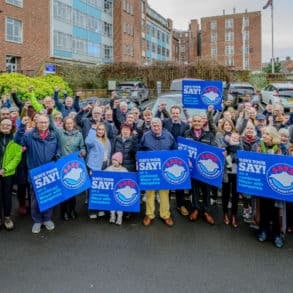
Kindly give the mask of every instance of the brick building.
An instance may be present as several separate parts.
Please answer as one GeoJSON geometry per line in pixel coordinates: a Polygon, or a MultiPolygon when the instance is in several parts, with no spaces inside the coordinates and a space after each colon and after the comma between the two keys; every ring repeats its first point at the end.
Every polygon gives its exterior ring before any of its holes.
{"type": "Polygon", "coordinates": [[[256,12],[234,13],[233,14],[209,17],[201,18],[201,58],[206,59],[214,59],[219,63],[230,67],[234,69],[261,70],[261,12],[256,12]]]}
{"type": "Polygon", "coordinates": [[[187,31],[180,31],[174,30],[172,20],[165,18],[149,6],[147,0],[25,0],[2,0],[0,4],[0,71],[18,71],[26,73],[38,70],[46,62],[70,61],[93,65],[115,62],[131,62],[143,65],[150,64],[156,61],[171,61],[186,64],[192,63],[199,58],[214,59],[219,63],[237,69],[261,70],[261,12],[250,12],[202,18],[200,30],[198,19],[191,20],[187,31]]]}
{"type": "Polygon", "coordinates": [[[0,71],[20,71],[26,73],[30,73],[38,68],[42,60],[47,59],[50,54],[50,40],[49,1],[47,0],[38,1],[32,0],[26,0],[24,6],[24,1],[20,0],[4,0],[0,2],[0,26],[1,30],[0,37],[0,71]]]}

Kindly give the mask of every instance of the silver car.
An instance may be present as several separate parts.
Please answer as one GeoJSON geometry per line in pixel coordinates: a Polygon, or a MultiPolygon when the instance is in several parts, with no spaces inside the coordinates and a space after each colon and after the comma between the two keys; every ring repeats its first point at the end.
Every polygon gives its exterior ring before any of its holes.
{"type": "Polygon", "coordinates": [[[119,83],[116,88],[116,91],[118,98],[125,98],[129,99],[139,105],[144,101],[148,100],[150,96],[150,94],[149,90],[143,82],[139,81],[125,81],[119,83]]]}
{"type": "Polygon", "coordinates": [[[264,104],[274,103],[278,103],[282,104],[285,109],[287,109],[291,107],[293,107],[293,83],[272,83],[268,85],[261,91],[261,97],[264,104]]]}

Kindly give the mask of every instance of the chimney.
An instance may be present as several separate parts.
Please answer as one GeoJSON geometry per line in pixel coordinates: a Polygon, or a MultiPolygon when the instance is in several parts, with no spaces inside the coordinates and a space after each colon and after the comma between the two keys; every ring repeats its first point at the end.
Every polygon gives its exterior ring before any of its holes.
{"type": "Polygon", "coordinates": [[[223,9],[223,15],[225,15],[225,9],[223,9]]]}
{"type": "Polygon", "coordinates": [[[236,12],[236,8],[234,6],[233,10],[233,14],[237,13],[236,12]]]}

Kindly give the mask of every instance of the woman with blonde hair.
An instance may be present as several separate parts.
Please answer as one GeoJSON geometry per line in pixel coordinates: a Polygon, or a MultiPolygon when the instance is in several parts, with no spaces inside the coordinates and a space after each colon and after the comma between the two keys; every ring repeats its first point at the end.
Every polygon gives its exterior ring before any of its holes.
{"type": "MultiPolygon", "coordinates": [[[[103,122],[99,122],[95,125],[93,125],[85,139],[85,143],[87,148],[87,157],[86,162],[89,169],[89,173],[91,176],[92,171],[96,171],[103,170],[109,166],[111,157],[111,144],[107,136],[107,131],[106,126],[103,122]]],[[[93,219],[97,218],[97,214],[93,213],[90,213],[89,218],[93,219]]],[[[98,212],[98,216],[103,216],[106,214],[102,211],[98,212]]]]}
{"type": "MultiPolygon", "coordinates": [[[[281,201],[277,201],[273,199],[264,197],[259,197],[258,201],[259,203],[259,228],[258,241],[263,242],[267,240],[271,224],[272,226],[272,233],[274,244],[277,248],[283,247],[284,243],[284,236],[282,232],[281,211],[285,209],[285,202],[281,201]]],[[[263,129],[261,141],[259,147],[259,152],[269,154],[281,154],[280,143],[281,143],[279,134],[276,128],[272,126],[268,126],[263,129]]]]}

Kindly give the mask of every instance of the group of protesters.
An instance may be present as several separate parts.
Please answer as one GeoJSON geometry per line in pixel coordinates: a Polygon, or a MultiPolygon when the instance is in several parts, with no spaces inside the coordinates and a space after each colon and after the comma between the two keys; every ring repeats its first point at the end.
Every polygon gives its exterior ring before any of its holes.
{"type": "MultiPolygon", "coordinates": [[[[239,193],[236,186],[237,160],[237,151],[241,150],[271,154],[293,155],[293,111],[285,113],[282,104],[268,104],[263,112],[251,100],[251,96],[247,94],[241,103],[233,107],[230,99],[223,100],[223,109],[219,111],[209,106],[206,112],[189,117],[188,112],[179,105],[173,105],[168,112],[165,103],[161,103],[155,114],[149,109],[142,111],[137,107],[129,108],[126,102],[117,98],[115,92],[112,93],[108,104],[90,103],[80,108],[80,91],[73,97],[68,96],[55,87],[53,97],[47,96],[41,101],[37,100],[32,85],[29,89],[29,99],[25,101],[20,100],[15,89],[1,97],[0,122],[0,186],[1,190],[0,213],[0,223],[7,230],[13,230],[14,224],[12,217],[12,191],[16,187],[19,215],[25,215],[30,212],[33,222],[32,233],[40,233],[42,225],[49,230],[53,230],[55,225],[52,219],[53,207],[41,213],[28,175],[30,170],[75,152],[85,159],[89,174],[96,170],[137,172],[136,155],[137,151],[153,151],[176,150],[178,136],[221,148],[225,157],[225,166],[221,190],[195,179],[191,180],[191,190],[174,190],[176,201],[176,210],[190,221],[197,221],[201,216],[210,225],[216,224],[211,209],[211,203],[221,193],[223,216],[223,223],[236,229],[239,225],[239,197],[243,203],[243,218],[253,223],[258,229],[257,239],[261,242],[271,238],[275,246],[281,248],[284,244],[285,232],[293,230],[292,208],[291,204],[264,197],[257,197],[239,193]],[[27,204],[29,198],[29,211],[27,204]]],[[[156,215],[156,197],[159,197],[159,216],[167,226],[171,227],[175,224],[170,210],[170,190],[147,190],[141,193],[145,200],[145,215],[142,222],[145,227],[151,225],[156,215]]],[[[76,199],[73,197],[60,204],[61,218],[66,221],[77,218],[76,199]]],[[[110,211],[110,223],[122,224],[123,211],[110,211]]],[[[105,211],[89,211],[89,217],[93,219],[105,215],[105,211]]]]}

